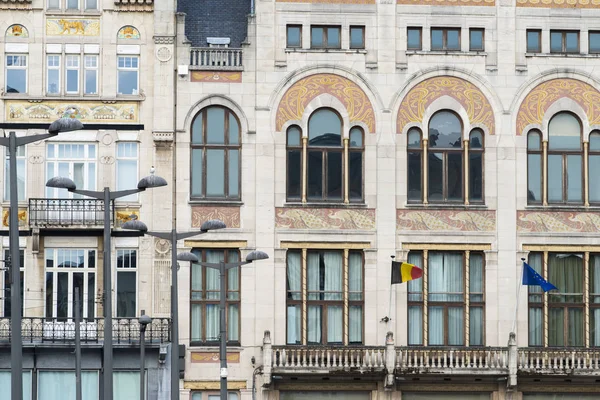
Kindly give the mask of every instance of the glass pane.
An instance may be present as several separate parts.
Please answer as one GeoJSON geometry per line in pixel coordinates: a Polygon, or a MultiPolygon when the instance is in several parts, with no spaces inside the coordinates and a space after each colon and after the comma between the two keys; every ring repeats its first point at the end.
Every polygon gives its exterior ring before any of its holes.
{"type": "Polygon", "coordinates": [[[239,309],[239,304],[228,304],[227,309],[227,341],[234,341],[238,342],[240,340],[239,333],[239,322],[240,318],[239,309]]]}
{"type": "Polygon", "coordinates": [[[78,92],[79,78],[79,71],[77,70],[73,70],[69,69],[66,73],[66,91],[69,92],[78,92]]]}
{"type": "Polygon", "coordinates": [[[448,345],[464,345],[464,313],[462,307],[448,307],[448,345]]]}
{"type": "Polygon", "coordinates": [[[85,93],[88,94],[97,94],[97,70],[86,70],[85,73],[85,93]]]}
{"type": "Polygon", "coordinates": [[[351,27],[350,30],[350,47],[353,48],[364,48],[364,39],[363,41],[364,28],[362,27],[351,27]]]}
{"type": "Polygon", "coordinates": [[[414,128],[410,128],[408,132],[408,148],[414,149],[413,148],[421,149],[421,133],[418,129],[414,128]]]}
{"type": "MultiPolygon", "coordinates": [[[[117,159],[117,190],[126,190],[131,189],[137,187],[138,177],[137,164],[137,160],[127,159],[117,159]]],[[[134,194],[123,197],[118,200],[122,201],[133,201],[136,199],[136,195],[134,194]]]]}
{"type": "Polygon", "coordinates": [[[68,273],[58,273],[57,284],[57,310],[56,317],[61,318],[67,318],[69,315],[69,297],[68,293],[69,289],[68,284],[68,273]]]}
{"type": "Polygon", "coordinates": [[[86,0],[86,9],[97,9],[97,0],[86,0]]]}
{"type": "Polygon", "coordinates": [[[448,153],[447,178],[447,190],[448,200],[459,200],[463,199],[462,179],[463,175],[463,166],[462,168],[463,155],[460,153],[448,153]]]}
{"type": "Polygon", "coordinates": [[[67,0],[67,8],[70,9],[77,9],[78,7],[79,0],[67,0]]]}
{"type": "Polygon", "coordinates": [[[48,73],[47,92],[50,94],[55,94],[59,93],[59,70],[57,69],[50,69],[49,68],[48,73]]]}
{"type": "Polygon", "coordinates": [[[583,254],[571,253],[549,253],[548,258],[548,281],[555,285],[560,291],[553,291],[548,293],[548,299],[550,303],[558,303],[565,302],[574,303],[583,303],[583,254]]]}
{"type": "Polygon", "coordinates": [[[207,162],[206,183],[206,197],[224,197],[225,193],[225,166],[224,164],[225,150],[211,150],[206,151],[207,162]]]}
{"type": "Polygon", "coordinates": [[[362,343],[362,325],[363,317],[362,306],[357,305],[353,305],[349,307],[349,343],[352,344],[358,344],[362,343]]]}
{"type": "Polygon", "coordinates": [[[429,306],[428,325],[428,345],[444,345],[444,308],[435,306],[429,306]]]}
{"type": "Polygon", "coordinates": [[[565,346],[564,327],[564,308],[550,308],[548,315],[549,320],[548,331],[548,341],[549,346],[565,346]]]}
{"type": "Polygon", "coordinates": [[[470,307],[469,322],[469,340],[471,346],[481,346],[484,344],[483,331],[483,307],[470,307]]]}
{"type": "Polygon", "coordinates": [[[542,316],[542,308],[534,308],[530,307],[529,312],[529,346],[539,346],[543,345],[542,336],[543,331],[542,316]]]}
{"type": "Polygon", "coordinates": [[[292,151],[288,151],[287,174],[287,196],[290,198],[299,198],[301,195],[301,150],[296,150],[292,151]]]}
{"type": "Polygon", "coordinates": [[[594,308],[590,310],[591,319],[590,326],[590,330],[591,346],[598,347],[600,346],[600,308],[594,308]]]}
{"type": "Polygon", "coordinates": [[[140,399],[140,373],[132,371],[115,371],[113,374],[113,386],[114,400],[123,400],[140,399]]]}
{"type": "Polygon", "coordinates": [[[483,153],[471,153],[469,157],[469,200],[474,201],[483,201],[483,153]]]}
{"type": "Polygon", "coordinates": [[[198,341],[202,341],[202,337],[201,335],[202,329],[202,325],[201,304],[197,304],[191,303],[191,341],[194,342],[198,341]]]}
{"type": "Polygon", "coordinates": [[[236,117],[230,111],[229,116],[229,144],[239,144],[239,125],[236,117]]]}
{"type": "Polygon", "coordinates": [[[199,197],[203,195],[202,188],[203,174],[202,149],[192,149],[191,153],[192,153],[191,187],[191,197],[199,197]]]}
{"type": "Polygon", "coordinates": [[[589,52],[592,53],[596,53],[600,52],[600,32],[590,32],[589,37],[589,52]]]}
{"type": "Polygon", "coordinates": [[[96,291],[95,290],[95,273],[88,273],[88,280],[87,284],[88,288],[87,293],[88,298],[87,305],[87,312],[86,316],[89,320],[95,318],[96,291]]]}
{"type": "Polygon", "coordinates": [[[133,318],[137,316],[136,303],[136,272],[124,271],[119,271],[117,274],[117,317],[129,318],[133,318]]]}
{"type": "Polygon", "coordinates": [[[362,152],[353,151],[349,153],[349,193],[350,199],[362,199],[363,173],[362,152]]]}
{"type": "Polygon", "coordinates": [[[470,50],[476,51],[479,50],[483,50],[483,30],[476,29],[472,29],[470,32],[470,50]]]}
{"type": "Polygon", "coordinates": [[[322,306],[318,305],[309,305],[307,312],[307,340],[308,344],[321,344],[322,342],[321,319],[322,321],[322,306]]]}
{"type": "Polygon", "coordinates": [[[579,50],[579,34],[576,32],[567,32],[566,35],[566,51],[569,52],[578,52],[579,50]]]}
{"type": "Polygon", "coordinates": [[[579,347],[584,345],[584,310],[581,308],[577,308],[569,307],[568,310],[568,341],[567,346],[575,346],[579,347]]]}
{"type": "Polygon", "coordinates": [[[549,139],[548,148],[551,150],[559,149],[570,150],[577,150],[581,149],[581,126],[579,120],[572,114],[566,112],[562,112],[555,115],[551,120],[548,127],[549,133],[549,139]]]}
{"type": "Polygon", "coordinates": [[[541,51],[540,44],[540,32],[536,31],[528,31],[527,34],[527,52],[537,52],[541,51]]]}
{"type": "Polygon", "coordinates": [[[539,133],[534,131],[535,132],[530,132],[528,135],[528,145],[527,143],[528,150],[540,150],[540,135],[539,133]]]}
{"type": "Polygon", "coordinates": [[[302,314],[300,305],[287,305],[287,344],[301,344],[302,339],[301,334],[301,318],[302,314]]]}
{"type": "Polygon", "coordinates": [[[551,52],[562,52],[562,33],[560,32],[551,32],[550,37],[550,44],[551,52]]]}
{"type": "Polygon", "coordinates": [[[432,29],[431,32],[431,49],[434,50],[442,50],[443,48],[443,30],[439,29],[432,29]]]}
{"type": "Polygon", "coordinates": [[[132,71],[118,70],[118,94],[128,94],[130,95],[137,94],[138,90],[138,71],[132,71]]]}
{"type": "Polygon", "coordinates": [[[434,201],[439,201],[443,199],[443,153],[433,153],[429,152],[428,155],[428,194],[429,200],[434,201]]]}
{"type": "Polygon", "coordinates": [[[301,300],[301,257],[300,253],[289,251],[287,257],[287,275],[286,284],[287,296],[288,300],[301,300]]]}
{"type": "Polygon", "coordinates": [[[327,28],[327,47],[339,48],[340,46],[340,28],[334,27],[330,28],[327,28]]]}
{"type": "Polygon", "coordinates": [[[311,30],[311,47],[323,47],[323,28],[319,27],[312,27],[311,30]]]}
{"type": "Polygon", "coordinates": [[[541,154],[529,154],[528,157],[528,202],[542,202],[541,190],[542,191],[541,173],[542,175],[541,166],[541,154]]]}
{"type": "Polygon", "coordinates": [[[421,157],[421,152],[408,152],[408,199],[420,201],[422,198],[421,184],[422,184],[421,170],[422,166],[421,157]]]}
{"type": "Polygon", "coordinates": [[[314,152],[310,151],[312,152],[308,152],[308,178],[307,193],[309,198],[322,198],[323,194],[323,170],[322,172],[323,164],[323,156],[322,152],[314,152]]]}
{"type": "Polygon", "coordinates": [[[483,293],[483,255],[475,253],[470,253],[469,276],[469,291],[471,294],[476,293],[483,293]]]}
{"type": "Polygon", "coordinates": [[[447,30],[447,49],[450,50],[460,50],[460,30],[456,30],[452,29],[454,30],[447,30]]]}
{"type": "Polygon", "coordinates": [[[54,314],[53,309],[53,293],[54,283],[53,279],[55,274],[51,272],[46,272],[46,302],[45,300],[46,316],[48,318],[52,318],[54,314]]]}
{"type": "Polygon", "coordinates": [[[225,144],[225,109],[220,107],[211,107],[206,110],[207,116],[207,144],[225,144]]]}
{"type": "Polygon", "coordinates": [[[309,130],[309,146],[321,147],[326,146],[341,146],[341,131],[342,127],[340,118],[336,113],[329,109],[319,109],[311,115],[308,128],[309,130]]]}
{"type": "Polygon", "coordinates": [[[583,193],[582,158],[580,155],[567,155],[567,201],[572,202],[582,202],[583,197],[583,193]]]}
{"type": "Polygon", "coordinates": [[[300,47],[301,45],[301,28],[298,26],[288,26],[287,29],[287,47],[300,47]]]}
{"type": "Polygon", "coordinates": [[[599,131],[595,131],[590,134],[589,139],[589,150],[592,151],[600,151],[600,133],[599,131]]]}
{"type": "Polygon", "coordinates": [[[595,155],[593,156],[589,156],[589,202],[600,202],[600,178],[598,175],[598,171],[600,171],[600,155],[595,155]]]}
{"type": "Polygon", "coordinates": [[[462,148],[462,125],[460,120],[454,113],[447,111],[442,111],[435,114],[429,121],[429,148],[444,148],[451,149],[462,148]]]}
{"type": "Polygon", "coordinates": [[[352,147],[362,147],[363,145],[363,138],[362,129],[355,127],[350,130],[350,141],[349,146],[352,147]]]}
{"type": "Polygon", "coordinates": [[[71,292],[73,297],[73,317],[75,317],[75,288],[79,288],[79,314],[82,319],[84,316],[83,310],[84,306],[83,300],[84,294],[84,290],[83,283],[84,273],[74,273],[73,275],[71,292]]]}
{"type": "Polygon", "coordinates": [[[288,128],[287,135],[287,145],[290,146],[300,146],[301,144],[301,133],[300,129],[296,126],[291,126],[293,127],[288,128]]]}
{"type": "Polygon", "coordinates": [[[206,304],[206,310],[205,308],[206,316],[206,324],[205,322],[206,330],[206,341],[217,341],[219,337],[219,332],[220,328],[219,324],[220,322],[220,318],[219,305],[215,304],[206,304]]]}
{"type": "Polygon", "coordinates": [[[195,118],[192,124],[192,143],[197,144],[202,144],[203,142],[203,113],[199,113],[195,118]]]}
{"type": "Polygon", "coordinates": [[[483,147],[483,132],[479,129],[475,129],[471,131],[470,136],[469,147],[472,149],[482,149],[483,147]]]}
{"type": "Polygon", "coordinates": [[[327,342],[330,344],[336,343],[337,344],[341,344],[343,335],[343,311],[342,306],[331,306],[331,305],[327,307],[327,342]]]}
{"type": "Polygon", "coordinates": [[[228,172],[229,188],[228,186],[229,193],[229,197],[238,197],[239,195],[239,150],[229,150],[228,154],[229,160],[228,172]]]}
{"type": "Polygon", "coordinates": [[[563,202],[563,157],[560,155],[548,155],[548,200],[551,202],[563,202]]]}
{"type": "Polygon", "coordinates": [[[423,343],[422,333],[423,329],[422,324],[422,306],[408,306],[408,345],[422,345],[423,343]]]}
{"type": "Polygon", "coordinates": [[[342,189],[342,152],[327,152],[327,195],[328,199],[342,199],[343,194],[342,189]]]}
{"type": "Polygon", "coordinates": [[[407,48],[410,50],[420,50],[421,48],[421,29],[413,28],[408,28],[407,35],[408,35],[408,39],[407,48]]]}
{"type": "Polygon", "coordinates": [[[27,69],[6,69],[6,89],[7,93],[26,93],[26,83],[27,69]]]}

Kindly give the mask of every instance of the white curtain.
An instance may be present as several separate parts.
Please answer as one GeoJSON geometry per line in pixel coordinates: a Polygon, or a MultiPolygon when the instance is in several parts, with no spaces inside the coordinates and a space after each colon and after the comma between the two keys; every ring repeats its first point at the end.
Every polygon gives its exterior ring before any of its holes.
{"type": "Polygon", "coordinates": [[[448,307],[448,345],[464,345],[464,311],[463,307],[448,307]]]}
{"type": "MultiPolygon", "coordinates": [[[[308,300],[320,300],[321,296],[320,292],[321,288],[320,273],[320,253],[310,252],[307,255],[307,274],[308,296],[308,300]]],[[[307,339],[309,344],[322,343],[321,320],[321,306],[315,306],[309,305],[307,312],[307,339]]]]}
{"type": "Polygon", "coordinates": [[[307,315],[307,338],[309,344],[321,344],[321,306],[313,306],[309,305],[307,315]]]}
{"type": "MultiPolygon", "coordinates": [[[[464,302],[463,293],[463,256],[459,253],[443,253],[431,252],[429,255],[428,276],[429,282],[429,294],[428,298],[430,302],[429,311],[429,344],[434,345],[444,345],[444,317],[443,307],[435,307],[435,302],[464,302]]],[[[449,344],[456,345],[460,345],[464,344],[464,312],[462,307],[453,307],[448,309],[448,334],[449,344]]]]}
{"type": "Polygon", "coordinates": [[[469,315],[470,321],[469,337],[470,341],[470,345],[475,346],[483,346],[483,307],[470,307],[469,315]]]}
{"type": "MultiPolygon", "coordinates": [[[[206,304],[206,341],[214,341],[218,340],[219,332],[219,304],[206,304]]],[[[218,300],[220,291],[220,277],[218,269],[210,268],[206,267],[206,299],[211,300],[218,300]]],[[[224,260],[224,251],[208,250],[206,252],[206,262],[211,263],[218,263],[224,260]]]]}
{"type": "Polygon", "coordinates": [[[140,399],[140,375],[139,371],[115,371],[113,374],[113,384],[114,400],[125,400],[140,399]]]}
{"type": "Polygon", "coordinates": [[[342,343],[343,327],[342,321],[343,319],[343,315],[342,306],[337,306],[329,305],[327,308],[328,312],[327,319],[328,343],[342,343]]]}
{"type": "Polygon", "coordinates": [[[288,293],[288,299],[293,300],[301,300],[301,254],[296,252],[289,252],[287,258],[287,290],[292,293],[288,293]]]}
{"type": "MultiPolygon", "coordinates": [[[[11,371],[0,371],[0,400],[11,400],[11,371]]],[[[32,380],[30,371],[23,371],[23,400],[31,400],[32,380]]]]}
{"type": "MultiPolygon", "coordinates": [[[[600,303],[600,256],[596,255],[592,255],[590,259],[591,285],[591,289],[590,291],[592,295],[597,295],[591,297],[590,301],[592,304],[596,304],[600,303]]],[[[593,309],[592,320],[593,324],[591,328],[592,332],[592,346],[600,346],[600,309],[593,309]]]]}
{"type": "Polygon", "coordinates": [[[362,325],[363,317],[362,306],[355,305],[357,306],[349,306],[349,343],[362,343],[362,325]]]}
{"type": "Polygon", "coordinates": [[[220,322],[219,313],[219,304],[206,304],[206,341],[214,341],[218,340],[219,334],[219,320],[220,322]]]}
{"type": "MultiPolygon", "coordinates": [[[[349,282],[348,291],[349,289],[348,297],[349,301],[359,301],[363,300],[362,290],[363,292],[363,258],[361,253],[350,253],[348,261],[348,276],[349,282]]],[[[351,305],[349,308],[348,322],[349,336],[349,343],[362,343],[363,318],[362,305],[351,305]]]]}
{"type": "Polygon", "coordinates": [[[300,331],[301,323],[301,305],[288,305],[287,310],[287,344],[301,344],[301,329],[300,331]]]}
{"type": "Polygon", "coordinates": [[[325,272],[324,290],[325,290],[324,300],[335,300],[342,301],[342,253],[327,251],[323,253],[323,257],[325,272]]]}
{"type": "Polygon", "coordinates": [[[408,345],[422,345],[423,341],[422,332],[423,334],[422,325],[422,306],[410,306],[408,309],[408,345]]]}
{"type": "Polygon", "coordinates": [[[542,308],[529,308],[529,346],[542,346],[542,328],[543,330],[542,321],[542,308]]]}
{"type": "Polygon", "coordinates": [[[233,341],[240,341],[239,332],[239,304],[228,304],[227,328],[227,336],[228,340],[233,341]]]}
{"type": "MultiPolygon", "coordinates": [[[[38,400],[75,400],[75,372],[57,371],[39,371],[38,400]]],[[[82,397],[87,400],[98,400],[99,396],[98,379],[98,373],[94,371],[83,371],[81,376],[82,390],[82,397]]]]}
{"type": "Polygon", "coordinates": [[[444,345],[443,314],[443,307],[429,306],[428,331],[428,345],[444,345]]]}
{"type": "MultiPolygon", "coordinates": [[[[483,302],[483,256],[480,254],[470,254],[469,275],[469,280],[470,302],[483,302]]],[[[469,314],[470,324],[469,333],[470,345],[476,346],[480,346],[484,344],[483,335],[483,307],[470,307],[469,314]]]]}
{"type": "Polygon", "coordinates": [[[201,335],[202,329],[201,304],[191,304],[191,341],[201,341],[202,339],[201,335]]]}

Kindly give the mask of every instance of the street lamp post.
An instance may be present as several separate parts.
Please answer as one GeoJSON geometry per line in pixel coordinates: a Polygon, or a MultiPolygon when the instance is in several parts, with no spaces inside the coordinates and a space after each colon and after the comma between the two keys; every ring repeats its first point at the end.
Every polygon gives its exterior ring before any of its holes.
{"type": "Polygon", "coordinates": [[[16,152],[18,147],[53,137],[60,133],[84,129],[82,123],[74,118],[61,118],[50,125],[47,134],[42,134],[18,137],[15,132],[9,132],[9,137],[0,137],[0,146],[8,147],[9,155],[10,210],[9,215],[9,252],[11,259],[11,384],[11,400],[22,400],[22,334],[21,327],[22,323],[21,306],[22,301],[20,290],[20,272],[19,235],[18,220],[18,185],[16,152]]]}
{"type": "Polygon", "coordinates": [[[226,227],[222,221],[218,220],[210,220],[203,223],[199,231],[187,232],[177,232],[174,228],[169,232],[160,232],[148,231],[148,226],[135,218],[123,224],[121,228],[125,229],[136,230],[148,235],[165,240],[169,240],[171,244],[172,261],[171,270],[171,312],[172,316],[171,339],[172,344],[171,361],[171,400],[179,400],[179,348],[178,319],[178,290],[177,267],[177,260],[184,261],[190,261],[197,260],[196,256],[188,252],[177,254],[177,241],[183,239],[199,235],[206,233],[210,230],[222,229],[226,227]]]}
{"type": "Polygon", "coordinates": [[[151,318],[145,314],[145,310],[141,310],[141,317],[139,318],[140,330],[140,400],[146,400],[145,397],[145,334],[147,326],[151,322],[151,318]]]}
{"type": "Polygon", "coordinates": [[[104,376],[103,378],[104,400],[113,400],[113,355],[112,332],[112,293],[111,270],[111,236],[110,213],[110,201],[133,194],[144,191],[149,188],[153,188],[166,186],[167,182],[164,178],[150,174],[152,175],[142,178],[139,182],[136,189],[112,191],[106,186],[103,191],[80,190],[76,188],[76,184],[69,178],[63,177],[53,177],[46,182],[46,187],[66,189],[70,192],[102,200],[104,205],[104,225],[103,229],[104,235],[103,267],[104,291],[104,340],[103,363],[104,376]]]}

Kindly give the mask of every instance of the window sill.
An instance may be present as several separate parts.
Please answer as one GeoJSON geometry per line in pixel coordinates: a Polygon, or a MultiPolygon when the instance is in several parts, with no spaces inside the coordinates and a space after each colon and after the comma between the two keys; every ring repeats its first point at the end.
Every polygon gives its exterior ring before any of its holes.
{"type": "Polygon", "coordinates": [[[116,96],[116,100],[138,101],[142,101],[145,100],[145,96],[141,94],[134,95],[118,94],[116,96]]]}
{"type": "MultiPolygon", "coordinates": [[[[193,351],[208,351],[212,352],[217,351],[219,350],[219,346],[218,344],[212,345],[194,345],[190,344],[188,348],[188,350],[193,351]]],[[[228,342],[227,347],[227,352],[241,352],[243,351],[243,347],[238,343],[234,344],[229,344],[228,342]]]]}
{"type": "Polygon", "coordinates": [[[299,202],[285,202],[282,207],[297,208],[338,208],[342,209],[355,208],[367,208],[367,205],[364,203],[353,203],[353,202],[346,204],[337,202],[333,203],[317,202],[309,202],[305,203],[299,202]]]}
{"type": "Polygon", "coordinates": [[[594,53],[590,54],[584,53],[525,53],[525,57],[532,58],[532,57],[549,58],[600,58],[600,53],[598,54],[594,53]]]}
{"type": "Polygon", "coordinates": [[[418,203],[405,203],[403,208],[410,209],[447,209],[470,210],[489,210],[488,206],[484,204],[468,204],[468,205],[457,203],[430,203],[426,204],[418,203]]]}
{"type": "Polygon", "coordinates": [[[468,51],[466,52],[458,50],[432,50],[428,51],[422,50],[407,50],[405,55],[444,55],[467,56],[487,56],[488,54],[484,51],[468,51]]]}
{"type": "Polygon", "coordinates": [[[137,201],[124,201],[120,202],[117,198],[117,200],[115,200],[114,205],[116,210],[131,209],[139,209],[141,208],[141,204],[137,201]]]}
{"type": "Polygon", "coordinates": [[[73,16],[101,16],[101,11],[96,9],[92,10],[72,9],[47,9],[44,13],[48,16],[54,16],[52,15],[61,16],[66,16],[64,15],[73,16]]]}
{"type": "Polygon", "coordinates": [[[222,201],[216,200],[191,200],[187,203],[192,206],[211,206],[234,207],[240,207],[244,205],[243,201],[223,200],[222,201]]]}
{"type": "MultiPolygon", "coordinates": [[[[14,94],[4,93],[0,98],[1,99],[21,99],[26,100],[32,102],[41,102],[50,100],[53,101],[59,100],[80,101],[100,101],[104,103],[115,103],[115,102],[124,100],[126,99],[111,97],[102,97],[98,95],[65,95],[47,94],[40,96],[34,96],[26,94],[14,94]]],[[[140,101],[144,99],[139,96],[133,98],[129,98],[126,100],[138,100],[140,101]]]]}
{"type": "Polygon", "coordinates": [[[531,211],[558,211],[563,212],[574,211],[574,212],[591,211],[598,212],[600,209],[600,205],[592,205],[586,206],[582,204],[578,205],[573,204],[569,205],[552,204],[547,206],[539,205],[527,205],[524,210],[531,211]]]}
{"type": "Polygon", "coordinates": [[[286,48],[285,51],[287,53],[331,53],[354,54],[366,54],[368,50],[364,49],[346,49],[324,48],[286,48]]]}

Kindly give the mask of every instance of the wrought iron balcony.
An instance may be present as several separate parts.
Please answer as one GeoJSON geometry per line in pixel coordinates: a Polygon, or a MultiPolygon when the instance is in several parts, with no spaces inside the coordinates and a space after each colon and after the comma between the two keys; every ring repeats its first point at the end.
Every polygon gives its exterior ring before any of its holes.
{"type": "Polygon", "coordinates": [[[240,48],[229,48],[217,47],[213,48],[207,47],[195,47],[190,49],[190,69],[203,70],[214,70],[237,71],[243,71],[243,50],[240,48]]]}
{"type": "MultiPolygon", "coordinates": [[[[72,319],[42,318],[23,317],[22,324],[22,336],[24,344],[60,343],[75,342],[75,323],[72,319]]],[[[137,318],[114,318],[113,323],[113,344],[139,344],[140,338],[140,326],[137,318]]],[[[171,319],[167,318],[153,318],[151,323],[146,326],[145,343],[150,344],[170,343],[171,319]]],[[[80,334],[81,342],[85,344],[103,343],[104,333],[104,318],[86,318],[80,324],[80,334]]],[[[10,318],[0,318],[0,346],[4,343],[10,343],[11,334],[10,323],[10,318]]]]}
{"type": "MultiPolygon", "coordinates": [[[[102,227],[104,223],[104,201],[95,199],[59,199],[31,198],[29,201],[29,223],[31,227],[102,227]]],[[[111,225],[114,223],[114,202],[110,202],[111,225]]]]}
{"type": "Polygon", "coordinates": [[[396,373],[420,373],[424,372],[433,373],[471,373],[496,375],[508,373],[508,349],[496,347],[474,348],[452,348],[448,347],[440,348],[430,348],[396,347],[396,373]]]}
{"type": "Polygon", "coordinates": [[[517,362],[518,368],[520,374],[535,375],[563,375],[567,374],[590,375],[600,375],[600,349],[568,348],[520,348],[518,351],[518,358],[517,362]]]}

